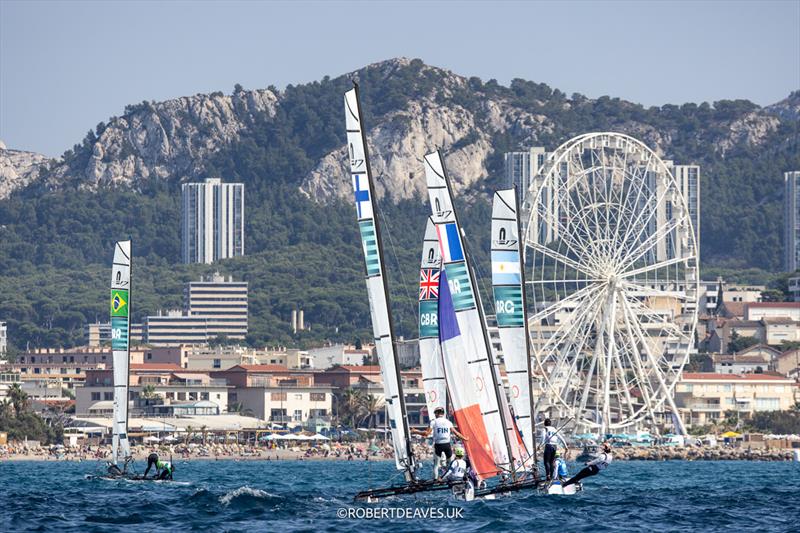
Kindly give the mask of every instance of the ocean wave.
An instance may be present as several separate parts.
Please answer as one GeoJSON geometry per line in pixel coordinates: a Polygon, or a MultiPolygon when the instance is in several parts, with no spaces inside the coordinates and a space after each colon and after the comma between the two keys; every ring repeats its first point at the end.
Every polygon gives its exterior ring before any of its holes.
{"type": "Polygon", "coordinates": [[[266,500],[274,497],[275,496],[260,489],[255,489],[248,486],[243,486],[228,492],[219,498],[219,502],[228,507],[233,502],[246,501],[255,499],[258,500],[266,500]]]}

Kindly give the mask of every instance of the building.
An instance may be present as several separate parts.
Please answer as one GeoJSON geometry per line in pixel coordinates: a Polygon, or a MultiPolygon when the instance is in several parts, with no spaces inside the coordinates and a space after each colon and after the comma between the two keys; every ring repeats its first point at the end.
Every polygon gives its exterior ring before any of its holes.
{"type": "MultiPolygon", "coordinates": [[[[103,323],[97,322],[93,324],[86,324],[84,327],[84,337],[89,347],[99,347],[103,345],[110,345],[111,341],[111,325],[109,321],[103,323]]],[[[134,344],[143,342],[143,325],[132,323],[129,330],[129,343],[134,344]]]]}
{"type": "Polygon", "coordinates": [[[714,372],[718,374],[735,374],[762,373],[770,369],[771,365],[771,358],[763,354],[743,354],[714,354],[712,357],[714,365],[714,372]]]}
{"type": "Polygon", "coordinates": [[[748,320],[755,320],[779,318],[784,318],[796,322],[800,322],[800,302],[758,302],[756,303],[749,303],[745,305],[745,318],[748,320]]]}
{"type": "MultiPolygon", "coordinates": [[[[228,386],[225,380],[215,379],[203,372],[192,372],[173,364],[135,364],[130,364],[129,398],[132,403],[131,416],[173,416],[193,414],[220,414],[228,411],[228,386]],[[209,402],[214,405],[205,404],[195,405],[199,402],[209,402]]],[[[108,416],[113,412],[113,369],[88,370],[84,386],[76,388],[76,414],[81,415],[108,416]]]]}
{"type": "Polygon", "coordinates": [[[718,314],[718,308],[723,302],[734,303],[754,303],[762,301],[762,292],[766,290],[766,286],[760,285],[736,284],[728,283],[718,277],[715,281],[700,281],[700,301],[699,314],[715,315],[718,314]],[[723,300],[718,300],[721,294],[723,300]]]}
{"type": "Polygon", "coordinates": [[[684,373],[675,388],[675,402],[686,425],[704,425],[716,422],[724,418],[727,411],[733,411],[740,414],[750,414],[759,411],[789,410],[795,403],[794,380],[780,375],[765,373],[759,374],[684,373]]]}
{"type": "Polygon", "coordinates": [[[257,417],[278,424],[309,425],[315,430],[330,426],[333,403],[333,391],[330,384],[316,382],[317,374],[309,370],[293,370],[281,365],[238,365],[227,370],[212,372],[213,377],[223,379],[232,387],[229,397],[231,403],[235,403],[257,417]]]}
{"type": "Polygon", "coordinates": [[[202,183],[187,183],[182,185],[182,259],[184,263],[212,263],[219,260],[244,255],[244,185],[240,183],[223,184],[219,178],[211,178],[202,183]]]}
{"type": "Polygon", "coordinates": [[[225,277],[216,273],[197,282],[190,282],[185,285],[184,292],[184,308],[190,316],[201,316],[206,318],[208,335],[242,340],[246,337],[248,328],[248,282],[234,281],[231,276],[225,277]]]}
{"type": "Polygon", "coordinates": [[[674,177],[678,184],[678,188],[687,202],[689,215],[696,241],[696,250],[699,259],[700,243],[700,170],[699,165],[675,165],[671,168],[674,177]]]}
{"type": "Polygon", "coordinates": [[[788,290],[792,297],[792,301],[796,302],[800,302],[800,277],[789,277],[788,280],[788,290]]]}
{"type": "Polygon", "coordinates": [[[340,344],[334,345],[308,349],[308,355],[312,362],[312,368],[323,370],[330,368],[336,365],[345,365],[349,366],[358,365],[363,365],[373,357],[374,353],[374,346],[368,347],[368,349],[358,349],[353,346],[349,346],[340,344]]]}
{"type": "Polygon", "coordinates": [[[3,358],[7,353],[7,325],[5,321],[0,321],[0,358],[3,358]]]}
{"type": "Polygon", "coordinates": [[[800,186],[798,186],[800,181],[800,171],[784,172],[784,270],[788,272],[795,272],[800,264],[800,186]]]}
{"type": "Polygon", "coordinates": [[[188,282],[184,288],[184,308],[146,317],[144,323],[144,341],[148,344],[156,346],[179,346],[183,344],[204,344],[217,338],[244,340],[248,330],[248,283],[235,281],[230,277],[225,277],[216,273],[197,282],[188,282]]]}
{"type": "MultiPolygon", "coordinates": [[[[112,368],[112,355],[110,347],[101,348],[97,347],[82,347],[71,349],[38,349],[21,354],[17,357],[15,362],[3,365],[3,370],[18,373],[22,382],[48,380],[57,379],[63,389],[74,390],[85,382],[88,371],[112,368]]],[[[132,348],[130,354],[131,364],[142,364],[145,350],[139,348],[132,348]]]]}

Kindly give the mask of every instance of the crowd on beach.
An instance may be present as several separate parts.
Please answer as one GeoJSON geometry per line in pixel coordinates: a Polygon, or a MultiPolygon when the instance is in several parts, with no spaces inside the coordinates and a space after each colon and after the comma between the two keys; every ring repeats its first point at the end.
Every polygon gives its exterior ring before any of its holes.
{"type": "MultiPolygon", "coordinates": [[[[202,459],[213,460],[336,460],[344,461],[367,460],[389,460],[393,458],[393,447],[385,442],[332,442],[320,444],[295,445],[287,443],[259,445],[228,443],[194,443],[160,444],[155,446],[137,445],[131,449],[134,459],[144,459],[152,452],[182,460],[202,459]]],[[[769,449],[762,448],[719,446],[651,446],[614,448],[615,460],[755,460],[774,461],[795,460],[793,450],[775,448],[769,449]]],[[[111,446],[86,445],[66,446],[59,445],[43,446],[21,442],[0,445],[0,460],[55,460],[78,461],[104,460],[111,457],[111,446]]],[[[415,444],[415,453],[419,458],[426,459],[432,456],[432,447],[426,443],[415,444]]],[[[569,456],[575,458],[581,450],[570,450],[569,456]]]]}

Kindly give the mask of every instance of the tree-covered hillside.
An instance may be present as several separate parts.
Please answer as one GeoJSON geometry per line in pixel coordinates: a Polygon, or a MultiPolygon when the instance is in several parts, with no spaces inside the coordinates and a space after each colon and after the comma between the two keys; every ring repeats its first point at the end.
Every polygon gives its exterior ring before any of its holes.
{"type": "MultiPolygon", "coordinates": [[[[107,280],[113,240],[131,236],[135,255],[133,314],[137,320],[146,314],[180,305],[182,283],[216,270],[250,282],[251,344],[305,344],[370,337],[370,326],[354,212],[349,202],[335,199],[319,204],[300,191],[301,182],[323,157],[345,144],[341,95],[351,84],[345,76],[286,88],[278,97],[273,113],[249,114],[230,142],[222,142],[191,167],[200,173],[191,180],[213,177],[246,184],[246,257],[208,267],[179,265],[180,183],[191,178],[180,174],[165,178],[143,175],[131,184],[88,186],[82,172],[92,157],[99,158],[96,142],[112,124],[100,124],[58,162],[52,162],[33,184],[0,201],[0,320],[8,320],[10,340],[17,347],[80,344],[83,323],[107,319],[107,280]],[[311,329],[294,338],[289,329],[290,312],[295,307],[303,308],[311,329]]],[[[461,78],[416,60],[387,68],[366,68],[359,71],[366,125],[392,129],[395,112],[422,98],[469,111],[476,119],[476,129],[491,133],[492,150],[485,163],[489,176],[458,197],[473,250],[485,266],[489,215],[488,192],[502,183],[503,152],[536,144],[552,148],[576,134],[599,130],[619,130],[660,145],[668,159],[702,165],[701,255],[704,267],[781,269],[782,172],[800,168],[797,118],[778,118],[746,100],[647,108],[607,96],[593,101],[576,93],[570,97],[543,84],[515,79],[508,88],[495,82],[461,78]],[[524,121],[498,130],[489,100],[530,116],[544,116],[549,127],[537,129],[524,121]]],[[[399,199],[386,196],[381,203],[395,311],[401,335],[416,336],[417,265],[427,206],[422,198],[399,199]]],[[[167,124],[166,110],[148,103],[129,107],[119,120],[132,127],[154,117],[167,124]]],[[[145,150],[125,140],[123,154],[102,154],[103,163],[112,165],[145,150]]],[[[184,113],[183,122],[193,121],[199,135],[212,134],[208,125],[184,113]]],[[[329,180],[348,180],[347,176],[330,175],[329,180]]],[[[179,133],[162,129],[167,139],[179,133]]],[[[468,134],[459,143],[473,142],[468,134]]]]}

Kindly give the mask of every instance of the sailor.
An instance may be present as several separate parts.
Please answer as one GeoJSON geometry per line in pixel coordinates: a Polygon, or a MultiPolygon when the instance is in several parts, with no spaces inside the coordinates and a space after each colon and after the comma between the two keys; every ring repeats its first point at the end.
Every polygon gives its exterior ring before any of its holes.
{"type": "Polygon", "coordinates": [[[541,444],[543,447],[543,459],[545,468],[546,478],[549,482],[553,477],[555,459],[555,455],[557,451],[557,445],[560,443],[566,451],[567,447],[566,442],[560,434],[558,430],[552,426],[550,418],[544,420],[544,426],[541,435],[541,444]]]}
{"type": "Polygon", "coordinates": [[[443,452],[449,462],[453,454],[451,446],[451,433],[465,442],[469,441],[468,437],[464,436],[454,428],[452,423],[445,417],[445,410],[441,407],[437,407],[434,411],[436,418],[432,420],[428,429],[424,431],[418,430],[413,431],[415,434],[427,437],[433,435],[434,449],[434,460],[437,461],[443,452]]]}
{"type": "Polygon", "coordinates": [[[607,442],[602,444],[602,451],[591,461],[586,463],[586,467],[584,468],[575,476],[563,483],[563,487],[576,483],[587,477],[593,476],[608,467],[613,458],[611,452],[611,447],[607,442]]]}
{"type": "Polygon", "coordinates": [[[148,457],[148,463],[143,477],[146,478],[151,467],[155,467],[156,473],[153,479],[164,480],[173,480],[173,471],[174,469],[170,461],[161,461],[156,453],[151,453],[148,457]]]}
{"type": "Polygon", "coordinates": [[[463,448],[459,446],[455,450],[455,459],[451,462],[448,470],[442,478],[442,481],[447,482],[458,482],[463,481],[466,475],[467,475],[468,465],[464,457],[465,453],[463,448]]]}
{"type": "Polygon", "coordinates": [[[556,451],[555,458],[555,466],[554,471],[556,479],[563,481],[569,478],[569,473],[565,459],[559,451],[556,451]]]}

